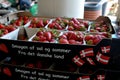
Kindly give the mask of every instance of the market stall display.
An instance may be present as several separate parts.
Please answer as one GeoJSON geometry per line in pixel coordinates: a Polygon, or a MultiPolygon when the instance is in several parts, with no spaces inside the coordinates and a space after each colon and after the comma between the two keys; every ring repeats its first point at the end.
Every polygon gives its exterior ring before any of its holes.
{"type": "MultiPolygon", "coordinates": [[[[109,80],[109,70],[113,75],[113,70],[117,75],[117,70],[119,70],[119,68],[117,66],[111,67],[111,64],[115,64],[113,60],[114,56],[110,56],[114,54],[113,51],[113,46],[114,48],[113,42],[114,40],[111,35],[115,34],[115,31],[113,27],[110,22],[109,18],[102,16],[97,19],[98,20],[92,21],[87,20],[87,22],[91,22],[88,24],[86,24],[88,28],[87,29],[83,31],[77,30],[69,31],[67,28],[69,24],[68,24],[73,18],[69,19],[63,17],[59,18],[57,17],[52,18],[52,17],[48,18],[44,17],[38,18],[38,22],[45,18],[49,20],[49,21],[44,28],[41,24],[39,27],[29,27],[30,24],[36,22],[36,18],[29,16],[30,20],[30,22],[27,26],[19,27],[18,34],[14,33],[16,35],[17,35],[16,39],[0,39],[0,55],[4,57],[3,58],[0,62],[0,69],[1,75],[0,73],[2,79],[11,79],[16,80],[14,79],[22,80],[20,79],[27,80],[32,79],[39,80],[43,80],[41,79],[48,80],[54,80],[52,79],[61,80],[77,80],[86,79],[97,80],[102,79],[102,80],[106,79],[109,80]],[[91,27],[91,23],[94,23],[100,20],[101,22],[101,19],[110,25],[108,31],[106,30],[102,32],[90,32],[91,27]],[[47,26],[55,21],[57,19],[63,20],[67,19],[67,22],[66,29],[62,30],[63,29],[51,29],[47,26]],[[118,69],[115,70],[116,67],[118,68],[118,69]],[[97,37],[98,38],[93,38],[93,37],[97,37]],[[89,41],[87,40],[92,39],[89,41]],[[91,44],[87,44],[90,43],[91,41],[91,44]]],[[[75,18],[74,19],[75,21],[80,19],[75,18]]],[[[86,20],[79,20],[83,22],[86,20]]],[[[62,22],[56,21],[60,24],[62,22]]],[[[114,77],[110,79],[112,79],[115,77],[113,76],[114,77]]]]}

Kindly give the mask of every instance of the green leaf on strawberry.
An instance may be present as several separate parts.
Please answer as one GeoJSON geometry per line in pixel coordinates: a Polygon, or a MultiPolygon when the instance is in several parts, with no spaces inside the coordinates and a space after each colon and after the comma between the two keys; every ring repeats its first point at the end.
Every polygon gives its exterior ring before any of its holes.
{"type": "Polygon", "coordinates": [[[53,29],[52,32],[55,38],[59,37],[60,32],[56,30],[53,29]]]}
{"type": "Polygon", "coordinates": [[[80,30],[81,31],[85,31],[87,29],[85,27],[81,27],[80,30]]]}
{"type": "Polygon", "coordinates": [[[88,44],[89,45],[93,45],[93,40],[89,40],[85,42],[88,44]]]}
{"type": "Polygon", "coordinates": [[[16,20],[12,20],[11,19],[10,24],[14,24],[16,20]]]}

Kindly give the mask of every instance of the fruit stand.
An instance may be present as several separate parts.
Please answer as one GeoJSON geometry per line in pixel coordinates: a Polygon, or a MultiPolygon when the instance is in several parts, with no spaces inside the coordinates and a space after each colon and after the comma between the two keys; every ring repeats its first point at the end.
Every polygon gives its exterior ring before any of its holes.
{"type": "MultiPolygon", "coordinates": [[[[120,68],[118,62],[119,64],[119,55],[120,49],[115,47],[120,45],[119,44],[119,40],[117,39],[112,38],[112,34],[116,34],[114,27],[111,24],[110,19],[107,17],[102,16],[98,18],[94,21],[86,20],[75,18],[52,17],[34,17],[29,14],[26,12],[19,12],[17,13],[7,15],[8,20],[7,18],[6,24],[8,22],[10,23],[6,25],[14,25],[16,29],[8,33],[1,35],[0,42],[0,79],[3,80],[85,80],[118,80],[120,77],[119,78],[120,71],[119,73],[120,68]],[[12,32],[15,31],[12,35],[8,35],[12,32]],[[18,25],[19,21],[23,21],[18,25]],[[11,15],[15,15],[13,16],[11,18],[11,15]]],[[[9,30],[5,24],[2,24],[6,30],[9,30]]]]}

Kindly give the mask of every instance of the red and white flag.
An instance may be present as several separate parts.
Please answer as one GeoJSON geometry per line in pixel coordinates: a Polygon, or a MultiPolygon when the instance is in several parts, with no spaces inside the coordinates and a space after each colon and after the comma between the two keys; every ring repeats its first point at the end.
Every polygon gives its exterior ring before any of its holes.
{"type": "Polygon", "coordinates": [[[86,48],[88,49],[81,50],[80,53],[81,58],[90,57],[90,56],[94,56],[94,53],[93,48],[86,48]]]}
{"type": "Polygon", "coordinates": [[[72,60],[74,63],[80,67],[85,63],[77,54],[72,60]]]}
{"type": "Polygon", "coordinates": [[[98,52],[96,56],[96,60],[101,63],[104,64],[108,64],[110,57],[106,56],[105,56],[99,52],[98,52]]]}
{"type": "Polygon", "coordinates": [[[110,51],[110,46],[104,46],[106,47],[101,47],[102,54],[103,53],[109,53],[110,51]]]}
{"type": "Polygon", "coordinates": [[[105,75],[97,75],[97,80],[105,80],[105,75]]]}
{"type": "Polygon", "coordinates": [[[90,76],[82,76],[77,79],[78,80],[90,80],[90,76]]]}
{"type": "Polygon", "coordinates": [[[95,65],[96,65],[92,58],[86,58],[86,60],[90,63],[88,64],[95,65]]]}

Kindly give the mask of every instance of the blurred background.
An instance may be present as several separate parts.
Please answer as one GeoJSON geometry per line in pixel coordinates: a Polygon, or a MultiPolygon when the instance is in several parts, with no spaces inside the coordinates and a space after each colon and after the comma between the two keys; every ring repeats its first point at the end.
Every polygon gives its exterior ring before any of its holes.
{"type": "Polygon", "coordinates": [[[77,0],[76,3],[80,3],[79,2],[83,4],[83,5],[80,4],[74,5],[75,1],[71,3],[70,4],[71,0],[63,0],[65,1],[59,0],[0,0],[0,16],[2,16],[10,12],[14,12],[19,10],[23,10],[28,11],[34,16],[54,16],[71,17],[75,17],[73,16],[86,19],[90,19],[93,20],[97,18],[95,17],[102,16],[108,16],[115,20],[117,18],[119,18],[118,9],[119,9],[119,5],[118,0],[84,0],[86,1],[82,0],[77,0]],[[56,4],[58,3],[59,5],[56,4]],[[72,3],[72,7],[71,5],[72,3]]]}

